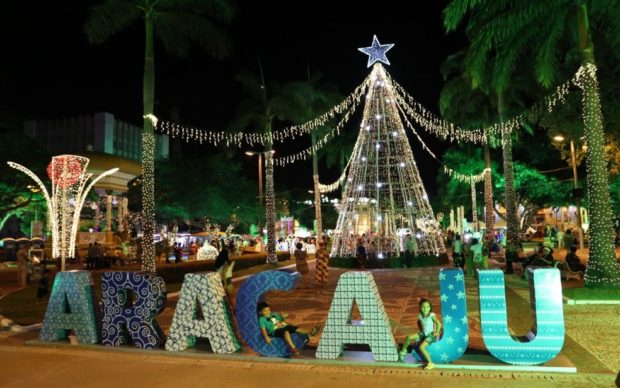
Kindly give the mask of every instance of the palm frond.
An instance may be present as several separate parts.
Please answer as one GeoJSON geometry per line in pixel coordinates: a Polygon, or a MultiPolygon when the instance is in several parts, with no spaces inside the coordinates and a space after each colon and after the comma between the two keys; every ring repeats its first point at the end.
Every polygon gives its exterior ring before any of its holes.
{"type": "Polygon", "coordinates": [[[162,41],[167,51],[178,56],[185,56],[189,49],[191,43],[195,43],[215,57],[220,58],[229,54],[231,47],[229,38],[223,30],[219,28],[216,24],[202,16],[180,11],[169,11],[165,12],[161,11],[156,11],[153,17],[155,25],[155,31],[157,35],[162,41]]]}
{"type": "Polygon", "coordinates": [[[145,13],[136,1],[108,0],[102,4],[94,7],[91,10],[84,28],[88,39],[92,43],[102,43],[140,18],[145,13]]]}
{"type": "Polygon", "coordinates": [[[444,27],[446,30],[448,32],[456,30],[466,16],[469,11],[477,6],[487,2],[486,0],[452,0],[448,5],[443,12],[444,23],[444,27]]]}
{"type": "Polygon", "coordinates": [[[536,68],[537,78],[540,84],[547,88],[551,86],[556,77],[559,52],[559,43],[564,35],[565,29],[565,15],[558,15],[550,24],[544,37],[540,42],[537,48],[535,68],[536,68]]]}
{"type": "Polygon", "coordinates": [[[620,49],[620,3],[616,0],[594,0],[589,2],[590,19],[592,23],[598,26],[604,26],[601,30],[609,44],[616,49],[620,49]]]}
{"type": "Polygon", "coordinates": [[[227,23],[232,20],[236,12],[236,10],[233,4],[230,0],[159,0],[156,10],[169,12],[172,11],[180,11],[207,17],[209,19],[219,23],[227,23]]]}

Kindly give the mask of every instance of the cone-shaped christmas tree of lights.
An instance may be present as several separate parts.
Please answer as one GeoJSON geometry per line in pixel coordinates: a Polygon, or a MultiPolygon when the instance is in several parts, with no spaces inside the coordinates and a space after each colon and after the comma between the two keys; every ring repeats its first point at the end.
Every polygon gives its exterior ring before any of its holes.
{"type": "MultiPolygon", "coordinates": [[[[384,68],[380,63],[374,63],[371,75],[371,82],[366,99],[359,135],[351,157],[351,161],[344,190],[331,254],[338,256],[354,256],[358,240],[363,235],[375,243],[377,257],[382,258],[390,254],[398,255],[402,248],[401,238],[404,233],[411,233],[415,243],[415,254],[437,254],[445,252],[442,238],[424,187],[400,117],[393,88],[384,68]]],[[[378,60],[388,64],[384,49],[374,61],[369,60],[369,66],[378,60]]],[[[373,53],[365,51],[370,55],[372,60],[373,53]]],[[[372,47],[363,50],[372,51],[372,47]]]]}

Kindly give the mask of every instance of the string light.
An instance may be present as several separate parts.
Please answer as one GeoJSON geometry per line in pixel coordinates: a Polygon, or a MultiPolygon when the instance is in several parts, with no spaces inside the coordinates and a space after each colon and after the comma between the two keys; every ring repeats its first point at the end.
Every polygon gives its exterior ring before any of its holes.
{"type": "Polygon", "coordinates": [[[586,162],[587,172],[587,184],[590,218],[589,231],[590,237],[589,260],[584,279],[587,286],[620,288],[620,271],[616,263],[615,252],[612,233],[613,229],[608,180],[604,150],[604,135],[596,67],[592,62],[578,69],[576,85],[582,90],[582,101],[584,128],[588,150],[586,162]]]}
{"type": "Polygon", "coordinates": [[[395,101],[393,88],[382,65],[377,63],[373,67],[370,77],[372,81],[369,87],[357,141],[349,161],[347,176],[342,198],[331,255],[340,256],[354,256],[357,236],[365,233],[374,237],[378,254],[393,253],[399,255],[399,236],[397,230],[403,228],[409,228],[412,234],[420,233],[416,246],[416,254],[437,254],[445,252],[439,229],[414,160],[395,101]]]}
{"type": "Polygon", "coordinates": [[[159,123],[154,115],[151,119],[154,123],[158,123],[157,130],[173,138],[180,138],[186,142],[195,141],[201,144],[206,143],[216,146],[222,144],[228,146],[235,145],[240,148],[245,144],[249,146],[262,145],[280,143],[290,140],[294,140],[296,137],[309,134],[315,129],[326,125],[334,118],[346,112],[350,112],[353,107],[359,104],[371,80],[367,78],[348,96],[342,101],[323,114],[305,123],[286,127],[276,131],[271,131],[267,133],[263,131],[254,131],[250,132],[236,131],[211,130],[201,129],[159,119],[159,123]]]}
{"type": "Polygon", "coordinates": [[[465,142],[484,144],[488,142],[488,136],[503,138],[502,134],[509,134],[516,129],[522,127],[524,123],[535,121],[541,115],[546,112],[551,112],[557,105],[565,103],[571,85],[576,83],[578,71],[571,79],[558,86],[553,93],[527,110],[509,120],[491,125],[485,128],[465,129],[453,123],[444,120],[427,109],[410,95],[406,91],[403,87],[390,78],[389,81],[394,85],[396,102],[406,115],[429,132],[439,137],[450,141],[465,142]]]}
{"type": "MultiPolygon", "coordinates": [[[[275,248],[276,235],[275,234],[275,197],[273,175],[274,165],[272,152],[264,152],[265,162],[265,168],[266,198],[266,217],[267,239],[268,240],[267,249],[268,256],[266,262],[269,264],[277,265],[278,261],[275,248]]],[[[260,231],[260,235],[262,236],[262,231],[260,231]]]]}
{"type": "Polygon", "coordinates": [[[480,173],[475,175],[462,174],[446,166],[443,166],[444,172],[451,177],[451,178],[463,183],[468,183],[472,182],[477,183],[483,181],[485,177],[486,171],[490,171],[490,169],[486,168],[480,173]]]}
{"type": "Polygon", "coordinates": [[[86,172],[90,159],[80,156],[74,155],[61,155],[53,157],[48,167],[47,172],[52,183],[51,190],[51,197],[46,187],[40,179],[29,169],[15,162],[6,162],[9,166],[30,176],[40,188],[47,203],[48,215],[48,226],[52,236],[52,257],[61,259],[61,270],[65,271],[66,258],[75,257],[75,245],[81,212],[87,195],[95,184],[101,179],[118,171],[118,168],[107,170],[93,180],[86,186],[93,174],[86,172]]]}
{"type": "Polygon", "coordinates": [[[332,139],[336,136],[340,135],[342,129],[356,110],[359,105],[359,100],[357,103],[352,105],[349,110],[345,113],[334,128],[326,134],[313,145],[310,147],[291,155],[283,156],[274,158],[275,165],[283,167],[297,161],[305,160],[320,150],[332,139]]]}
{"type": "Polygon", "coordinates": [[[153,238],[155,230],[155,209],[154,188],[155,184],[154,179],[155,140],[154,132],[144,130],[142,136],[142,212],[143,216],[142,231],[142,271],[156,273],[155,248],[153,238]]]}

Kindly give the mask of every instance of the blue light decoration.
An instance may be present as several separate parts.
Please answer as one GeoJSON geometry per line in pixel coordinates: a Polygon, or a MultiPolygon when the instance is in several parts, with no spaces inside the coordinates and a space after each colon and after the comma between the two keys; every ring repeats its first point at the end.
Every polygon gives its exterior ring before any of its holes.
{"type": "Polygon", "coordinates": [[[99,342],[98,329],[94,295],[94,283],[90,271],[65,271],[56,274],[50,298],[39,336],[40,341],[53,341],[67,338],[68,331],[73,330],[80,344],[94,344],[99,342]]]}
{"type": "Polygon", "coordinates": [[[562,349],[565,336],[560,271],[555,268],[536,268],[528,267],[531,304],[534,308],[535,323],[529,333],[523,337],[511,336],[508,330],[506,301],[503,271],[497,270],[479,270],[479,290],[482,337],[486,347],[493,356],[504,362],[515,365],[533,365],[542,364],[554,358],[562,349]]]}
{"type": "Polygon", "coordinates": [[[390,63],[386,56],[387,51],[394,47],[394,44],[386,44],[382,45],[380,44],[376,35],[373,35],[373,41],[370,47],[358,48],[358,50],[369,56],[367,64],[367,68],[371,66],[376,62],[381,62],[385,64],[390,65],[390,63]]]}
{"type": "Polygon", "coordinates": [[[180,298],[177,304],[169,335],[166,341],[165,348],[170,351],[182,351],[195,345],[197,337],[207,338],[214,353],[233,353],[239,350],[240,346],[234,334],[229,315],[224,289],[222,285],[221,276],[217,273],[192,273],[186,274],[182,285],[180,298]],[[197,308],[201,308],[204,319],[197,319],[197,308]]]}
{"type": "Polygon", "coordinates": [[[348,272],[340,276],[317,351],[315,357],[323,359],[337,359],[341,354],[345,344],[368,344],[376,361],[398,361],[398,350],[392,332],[389,320],[373,277],[371,272],[348,272]],[[363,321],[352,323],[350,319],[354,302],[358,307],[363,321]]]}
{"type": "Polygon", "coordinates": [[[167,298],[166,288],[164,280],[159,276],[143,272],[122,272],[104,272],[102,276],[103,309],[102,330],[102,344],[109,346],[117,346],[132,343],[139,348],[158,348],[164,344],[162,332],[155,318],[164,309],[167,298]],[[131,302],[135,296],[135,301],[131,302]]]}
{"type": "MultiPolygon", "coordinates": [[[[441,320],[443,333],[440,339],[426,348],[431,358],[435,362],[448,363],[458,359],[465,353],[469,342],[467,310],[464,277],[463,270],[452,268],[448,269],[442,268],[439,273],[439,278],[441,309],[441,320]]],[[[419,351],[419,344],[414,347],[413,357],[417,361],[426,361],[419,351]]]]}
{"type": "MultiPolygon", "coordinates": [[[[236,301],[236,313],[240,334],[244,341],[255,351],[265,356],[283,357],[287,357],[291,355],[291,350],[282,338],[272,338],[271,346],[265,342],[258,323],[258,315],[257,308],[258,302],[262,295],[271,290],[292,290],[301,277],[299,273],[288,273],[280,271],[265,271],[253,275],[244,281],[237,294],[236,301]]],[[[294,345],[299,349],[303,348],[307,340],[305,336],[301,336],[297,334],[291,334],[294,345]]]]}

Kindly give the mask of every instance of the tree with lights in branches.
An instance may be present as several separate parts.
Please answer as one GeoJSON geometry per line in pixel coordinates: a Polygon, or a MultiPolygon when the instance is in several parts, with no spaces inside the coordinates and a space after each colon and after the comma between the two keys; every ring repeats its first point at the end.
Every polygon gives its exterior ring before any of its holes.
{"type": "Polygon", "coordinates": [[[217,23],[226,23],[232,19],[233,9],[227,0],[182,1],[170,0],[107,0],[100,5],[93,7],[85,28],[89,40],[94,43],[101,43],[138,20],[144,20],[145,36],[145,51],[143,87],[143,108],[144,128],[142,145],[143,247],[142,270],[149,272],[156,272],[153,235],[155,230],[155,202],[154,198],[155,186],[154,178],[155,146],[154,128],[158,125],[154,114],[155,81],[154,60],[154,34],[158,35],[167,51],[179,56],[186,56],[190,42],[197,44],[216,57],[225,56],[229,50],[229,43],[223,32],[217,27],[217,23]]]}
{"type": "Polygon", "coordinates": [[[577,75],[576,83],[582,92],[582,107],[585,137],[588,145],[587,156],[587,183],[590,220],[590,253],[585,278],[586,287],[620,287],[620,270],[617,266],[613,241],[613,229],[608,177],[605,160],[603,123],[592,33],[597,29],[601,31],[600,37],[613,45],[620,43],[620,35],[616,33],[620,25],[620,5],[617,1],[585,0],[559,0],[551,2],[542,2],[534,0],[524,0],[509,3],[486,0],[474,2],[466,0],[452,0],[444,10],[445,26],[448,31],[455,30],[465,19],[471,48],[465,61],[475,79],[480,80],[484,65],[491,55],[501,59],[496,62],[496,85],[506,84],[514,74],[516,60],[526,56],[534,58],[534,68],[537,80],[545,87],[550,87],[555,80],[560,57],[572,57],[561,53],[566,48],[579,59],[581,67],[577,75]]]}
{"type": "Polygon", "coordinates": [[[442,238],[414,159],[400,115],[392,84],[383,66],[379,62],[390,64],[385,54],[394,44],[381,45],[374,35],[372,47],[358,49],[369,56],[368,65],[372,67],[360,131],[351,158],[345,185],[331,254],[337,256],[354,256],[357,237],[365,235],[376,243],[377,257],[382,258],[390,254],[398,255],[400,251],[399,230],[408,228],[416,240],[415,254],[439,254],[445,252],[442,238]]]}

